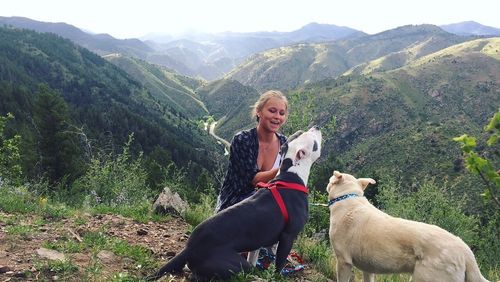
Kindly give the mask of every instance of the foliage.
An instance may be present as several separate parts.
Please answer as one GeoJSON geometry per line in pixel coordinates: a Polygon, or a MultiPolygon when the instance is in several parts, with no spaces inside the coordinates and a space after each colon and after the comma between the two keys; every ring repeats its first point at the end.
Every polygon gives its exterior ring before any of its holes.
{"type": "Polygon", "coordinates": [[[195,204],[190,205],[189,209],[184,212],[183,217],[187,223],[188,223],[194,228],[206,219],[214,215],[215,211],[215,198],[211,195],[207,195],[203,194],[201,197],[201,203],[195,204]]]}
{"type": "Polygon", "coordinates": [[[392,180],[384,181],[380,181],[379,192],[377,199],[385,211],[390,215],[403,218],[427,223],[436,225],[463,239],[473,250],[482,269],[498,269],[498,261],[495,257],[495,251],[497,254],[500,249],[500,241],[498,237],[498,213],[492,213],[492,217],[486,225],[481,226],[477,217],[464,214],[462,210],[464,207],[465,199],[455,199],[454,201],[450,195],[455,188],[444,185],[439,187],[433,180],[427,180],[423,181],[417,191],[408,195],[401,194],[402,188],[392,180]]]}
{"type": "MultiPolygon", "coordinates": [[[[41,172],[48,176],[49,180],[54,183],[66,176],[66,188],[85,171],[86,166],[83,162],[93,157],[92,153],[101,150],[118,152],[120,147],[115,144],[124,144],[132,131],[137,142],[130,149],[133,154],[143,151],[146,159],[150,156],[154,148],[159,147],[168,153],[171,160],[179,167],[186,167],[190,161],[208,169],[213,167],[213,157],[221,153],[221,150],[205,131],[197,128],[196,124],[180,113],[171,111],[170,102],[159,100],[140,83],[127,74],[99,56],[74,44],[70,41],[49,33],[37,33],[32,31],[0,27],[0,115],[11,112],[17,117],[9,131],[10,137],[14,131],[22,136],[20,151],[23,172],[29,179],[39,177],[41,172]],[[37,99],[42,95],[48,95],[53,104],[48,104],[49,100],[37,99]],[[57,131],[50,131],[48,126],[52,121],[57,131]],[[71,157],[62,162],[56,161],[62,156],[71,157]],[[49,147],[49,144],[65,146],[49,147]],[[45,84],[44,88],[40,89],[39,84],[45,84]],[[39,118],[33,118],[36,112],[39,118]],[[40,133],[37,126],[43,129],[40,133]]],[[[188,175],[187,181],[195,181],[198,176],[196,172],[188,175]]]]}
{"type": "Polygon", "coordinates": [[[5,186],[0,188],[2,192],[2,197],[0,197],[0,210],[9,213],[33,214],[37,214],[47,219],[59,219],[68,217],[74,212],[65,205],[51,200],[45,197],[37,195],[30,191],[32,186],[29,183],[22,186],[5,186]]]}
{"type": "Polygon", "coordinates": [[[14,118],[13,114],[8,113],[5,117],[0,116],[0,189],[6,182],[10,182],[14,184],[19,184],[22,177],[22,174],[20,162],[20,153],[19,146],[21,137],[18,135],[14,135],[13,137],[9,138],[4,134],[7,121],[14,118]]]}
{"type": "Polygon", "coordinates": [[[192,203],[200,203],[203,199],[204,195],[211,197],[215,197],[215,185],[211,177],[205,169],[198,167],[195,163],[189,162],[186,168],[179,168],[173,163],[168,164],[162,171],[163,178],[162,187],[169,187],[174,192],[178,193],[181,198],[186,201],[192,203]],[[201,171],[195,180],[189,181],[187,180],[190,178],[188,173],[194,171],[201,171]]]}
{"type": "Polygon", "coordinates": [[[299,130],[305,130],[313,125],[315,115],[314,108],[315,102],[314,96],[310,93],[290,92],[287,96],[289,103],[289,109],[290,109],[288,117],[283,129],[284,134],[288,136],[294,133],[299,130]]]}
{"type": "Polygon", "coordinates": [[[142,165],[142,153],[136,159],[132,159],[130,149],[133,139],[133,133],[123,148],[122,153],[115,156],[111,154],[102,154],[92,159],[88,170],[82,177],[75,181],[74,188],[77,194],[82,193],[86,194],[85,203],[91,207],[103,204],[113,207],[120,206],[129,206],[147,201],[150,196],[146,184],[147,174],[142,165]]]}
{"type": "Polygon", "coordinates": [[[461,149],[466,162],[466,168],[471,172],[480,176],[486,186],[484,193],[482,195],[486,201],[492,200],[499,209],[500,207],[500,200],[498,195],[500,187],[500,171],[495,170],[495,166],[498,165],[500,153],[498,150],[498,144],[500,144],[500,108],[490,120],[485,129],[490,135],[486,143],[489,147],[496,150],[489,156],[491,159],[487,157],[482,157],[476,150],[477,145],[476,138],[465,134],[459,137],[454,138],[453,140],[461,143],[461,149]]]}
{"type": "Polygon", "coordinates": [[[407,195],[402,195],[399,191],[403,190],[392,180],[384,181],[380,181],[379,192],[377,199],[384,210],[390,215],[403,218],[427,223],[436,225],[458,236],[470,245],[474,245],[477,240],[477,230],[479,226],[479,222],[476,217],[465,215],[462,210],[464,199],[461,201],[454,201],[449,197],[451,188],[445,185],[439,186],[431,179],[427,179],[423,181],[415,192],[407,195]]]}
{"type": "Polygon", "coordinates": [[[79,158],[81,153],[74,137],[68,133],[68,124],[70,124],[69,110],[67,105],[61,95],[51,89],[46,85],[40,85],[38,94],[35,100],[34,111],[34,121],[38,135],[38,146],[39,160],[38,164],[43,175],[46,175],[51,183],[59,182],[65,176],[71,175],[72,179],[76,178],[80,173],[83,166],[79,158]]]}
{"type": "Polygon", "coordinates": [[[309,219],[307,223],[304,228],[303,233],[308,236],[312,236],[315,234],[323,234],[327,235],[326,233],[329,227],[330,219],[330,211],[326,205],[328,201],[327,194],[322,191],[311,191],[309,198],[309,219]]]}
{"type": "Polygon", "coordinates": [[[157,215],[152,211],[150,202],[143,201],[145,202],[136,203],[132,205],[117,205],[111,206],[104,204],[100,204],[92,207],[89,211],[93,214],[118,214],[126,217],[131,218],[138,222],[143,223],[147,223],[151,221],[157,221],[155,222],[163,221],[168,219],[168,217],[157,215]]]}
{"type": "Polygon", "coordinates": [[[74,263],[69,260],[59,261],[61,260],[53,260],[55,261],[42,262],[36,262],[34,267],[42,273],[44,277],[58,277],[63,280],[70,279],[78,272],[78,267],[74,263]]]}
{"type": "Polygon", "coordinates": [[[300,236],[295,243],[298,253],[302,254],[303,258],[307,261],[310,261],[314,266],[314,268],[323,274],[327,277],[335,277],[334,269],[336,269],[336,259],[333,250],[330,246],[328,241],[322,240],[316,240],[309,237],[300,236]]]}

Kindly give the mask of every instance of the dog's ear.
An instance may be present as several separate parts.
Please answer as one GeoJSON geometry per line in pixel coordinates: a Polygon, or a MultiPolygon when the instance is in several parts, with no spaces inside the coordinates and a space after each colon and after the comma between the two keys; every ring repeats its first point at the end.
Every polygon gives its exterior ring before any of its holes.
{"type": "Polygon", "coordinates": [[[334,179],[333,184],[335,184],[340,183],[343,179],[343,174],[338,171],[334,171],[333,173],[334,179]]]}
{"type": "Polygon", "coordinates": [[[369,184],[376,184],[376,181],[374,179],[370,178],[360,178],[359,177],[358,182],[364,191],[368,185],[369,184]]]}
{"type": "Polygon", "coordinates": [[[296,154],[295,157],[293,164],[294,162],[294,165],[305,156],[305,150],[301,149],[299,149],[296,154]]]}

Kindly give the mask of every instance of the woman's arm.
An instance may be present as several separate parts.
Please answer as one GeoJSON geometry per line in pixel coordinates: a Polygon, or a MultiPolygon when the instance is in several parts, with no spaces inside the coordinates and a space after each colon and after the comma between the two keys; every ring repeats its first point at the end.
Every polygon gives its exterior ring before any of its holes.
{"type": "Polygon", "coordinates": [[[255,174],[254,178],[252,180],[252,185],[255,186],[256,186],[257,183],[262,182],[267,182],[273,179],[276,175],[279,169],[280,168],[274,168],[268,171],[261,171],[255,174]]]}

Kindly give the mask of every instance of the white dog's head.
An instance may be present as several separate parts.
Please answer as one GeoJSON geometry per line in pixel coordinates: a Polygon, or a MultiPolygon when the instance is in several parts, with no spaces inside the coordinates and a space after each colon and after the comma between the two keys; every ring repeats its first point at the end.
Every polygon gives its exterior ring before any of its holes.
{"type": "Polygon", "coordinates": [[[321,132],[316,125],[305,132],[300,131],[292,135],[284,145],[281,150],[283,155],[284,155],[282,164],[280,168],[280,173],[285,172],[291,172],[297,174],[304,182],[306,186],[311,166],[320,156],[321,152],[321,146],[322,136],[321,132]]]}
{"type": "Polygon", "coordinates": [[[346,194],[353,193],[362,196],[366,187],[370,184],[374,184],[377,182],[371,178],[360,178],[358,179],[353,176],[349,174],[343,173],[337,172],[339,171],[334,171],[330,179],[326,189],[329,195],[329,199],[333,199],[346,194]]]}

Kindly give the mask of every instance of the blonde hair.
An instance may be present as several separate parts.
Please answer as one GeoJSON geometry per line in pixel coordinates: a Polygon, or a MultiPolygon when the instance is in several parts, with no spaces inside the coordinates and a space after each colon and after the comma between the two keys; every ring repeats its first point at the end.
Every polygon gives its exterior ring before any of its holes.
{"type": "Polygon", "coordinates": [[[257,123],[259,121],[258,112],[260,112],[263,108],[266,103],[272,98],[277,98],[283,100],[285,104],[286,109],[286,113],[288,116],[288,101],[286,97],[281,91],[277,90],[268,90],[262,94],[252,107],[251,113],[251,117],[256,119],[257,123]]]}

